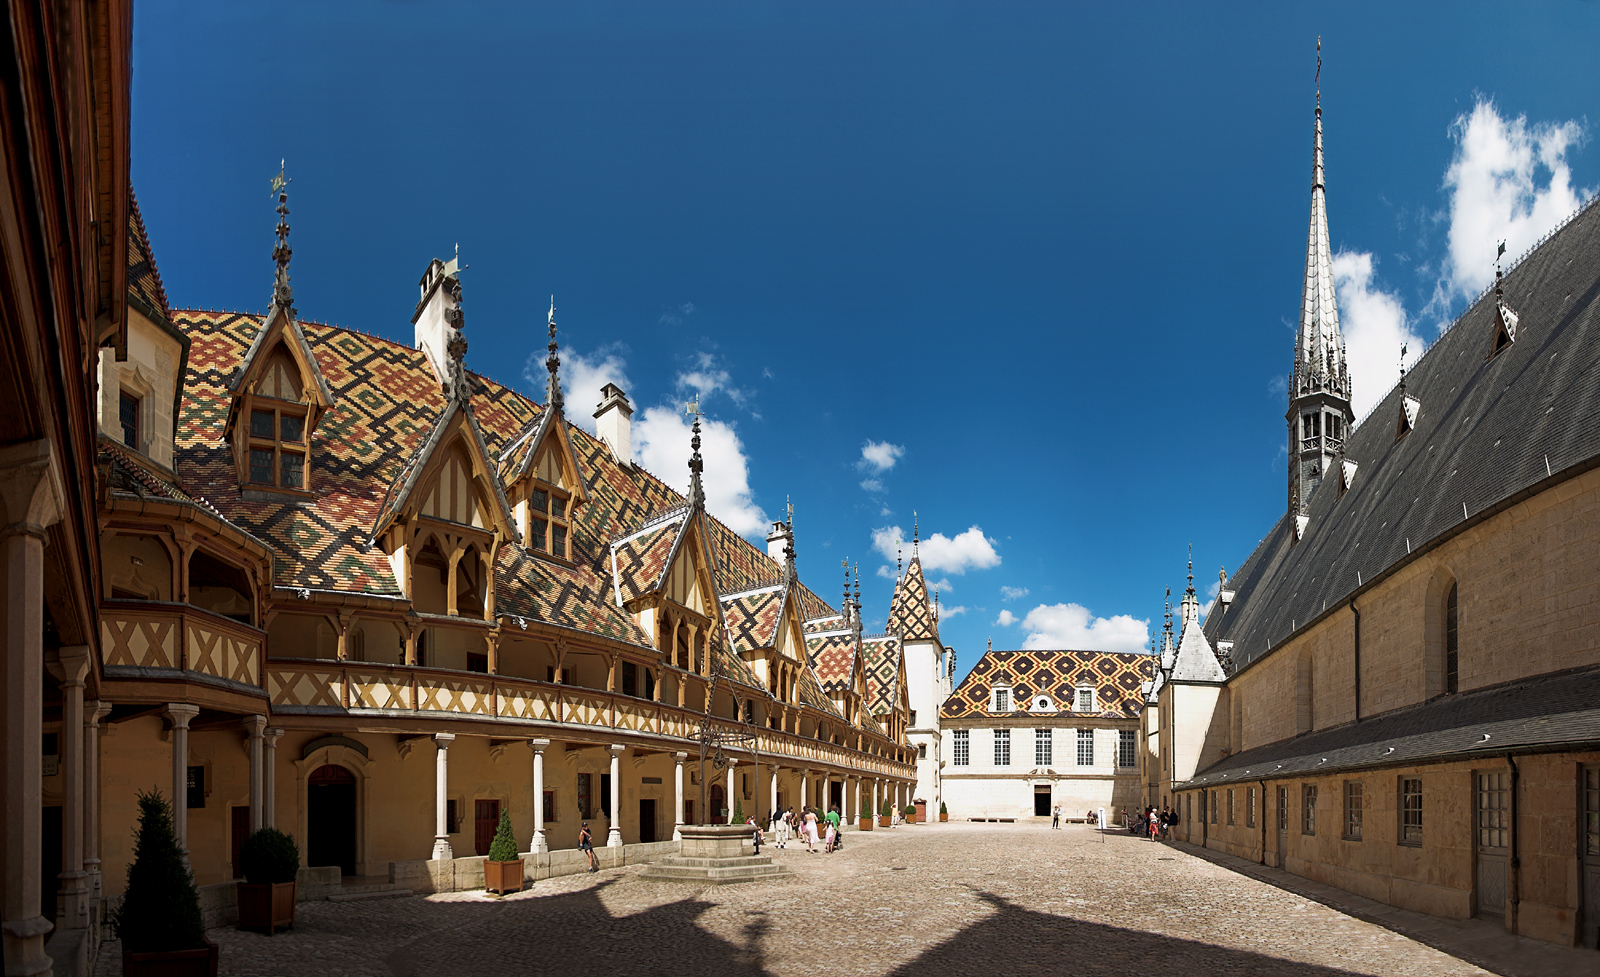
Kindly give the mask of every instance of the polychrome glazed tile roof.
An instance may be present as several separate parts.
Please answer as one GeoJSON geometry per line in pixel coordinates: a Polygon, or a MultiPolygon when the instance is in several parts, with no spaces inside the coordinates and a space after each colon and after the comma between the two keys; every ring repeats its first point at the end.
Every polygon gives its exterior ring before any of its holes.
{"type": "Polygon", "coordinates": [[[906,641],[928,640],[936,642],[940,640],[919,556],[914,554],[901,581],[897,585],[891,605],[887,630],[897,633],[906,641]]]}
{"type": "Polygon", "coordinates": [[[724,615],[736,649],[748,651],[772,646],[784,602],[784,587],[768,587],[723,599],[724,615]]]}
{"type": "Polygon", "coordinates": [[[808,661],[822,689],[829,693],[853,690],[853,677],[857,651],[855,633],[851,630],[834,630],[809,634],[806,639],[808,661]]]}
{"type": "Polygon", "coordinates": [[[1139,686],[1152,677],[1154,659],[1150,654],[1071,650],[993,650],[986,652],[944,704],[940,712],[944,719],[979,718],[1000,715],[1027,716],[1036,695],[1048,694],[1059,714],[1070,712],[1075,700],[1074,690],[1079,686],[1094,686],[1100,711],[1093,715],[1116,719],[1136,717],[1144,701],[1139,686]],[[1010,686],[1013,712],[1002,714],[990,712],[991,690],[997,685],[1010,686]]]}
{"type": "Polygon", "coordinates": [[[874,715],[883,715],[893,711],[899,690],[899,673],[902,650],[900,639],[894,635],[864,638],[862,648],[867,690],[867,710],[874,715]]]}
{"type": "Polygon", "coordinates": [[[611,547],[611,568],[618,598],[625,603],[645,594],[655,592],[668,568],[669,560],[686,528],[687,509],[673,517],[662,521],[613,543],[611,547]]]}
{"type": "Polygon", "coordinates": [[[129,244],[127,256],[127,281],[129,290],[151,309],[170,321],[171,317],[167,296],[154,259],[153,254],[136,197],[130,187],[129,198],[129,244]]]}

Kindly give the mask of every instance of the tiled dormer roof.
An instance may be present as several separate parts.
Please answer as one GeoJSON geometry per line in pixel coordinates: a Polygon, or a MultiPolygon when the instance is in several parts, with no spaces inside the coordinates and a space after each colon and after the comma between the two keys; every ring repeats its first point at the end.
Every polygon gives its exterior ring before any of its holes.
{"type": "Polygon", "coordinates": [[[1231,604],[1208,615],[1204,632],[1212,644],[1230,640],[1236,672],[1324,614],[1344,607],[1353,593],[1458,530],[1483,511],[1570,471],[1591,465],[1600,452],[1600,284],[1600,207],[1593,201],[1503,277],[1504,301],[1518,309],[1517,339],[1491,358],[1498,310],[1492,289],[1450,327],[1406,374],[1404,390],[1396,385],[1351,432],[1345,444],[1346,459],[1359,465],[1359,472],[1341,496],[1335,479],[1328,479],[1310,496],[1304,537],[1296,542],[1291,518],[1280,518],[1225,587],[1236,594],[1231,604]],[[1406,396],[1420,402],[1413,430],[1396,441],[1396,427],[1406,396]]]}
{"type": "Polygon", "coordinates": [[[828,693],[852,691],[857,651],[855,632],[849,629],[810,633],[805,640],[809,663],[822,689],[828,693]]]}
{"type": "Polygon", "coordinates": [[[990,711],[991,691],[997,686],[1009,686],[1013,711],[1004,715],[1026,716],[1036,695],[1047,694],[1060,712],[1069,714],[1074,704],[1077,686],[1094,686],[1100,711],[1093,715],[1109,718],[1134,718],[1144,702],[1140,684],[1150,679],[1154,660],[1150,654],[1073,650],[993,650],[986,652],[945,703],[940,711],[944,719],[980,718],[998,715],[990,711]]]}

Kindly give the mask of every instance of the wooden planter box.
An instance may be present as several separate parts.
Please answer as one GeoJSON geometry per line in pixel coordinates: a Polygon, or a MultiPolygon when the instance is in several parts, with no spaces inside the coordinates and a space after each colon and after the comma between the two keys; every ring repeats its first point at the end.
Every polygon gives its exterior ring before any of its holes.
{"type": "Polygon", "coordinates": [[[500,862],[485,859],[484,865],[485,891],[503,895],[520,891],[523,883],[523,859],[519,858],[514,860],[500,862]]]}
{"type": "Polygon", "coordinates": [[[123,950],[123,977],[218,977],[219,946],[206,939],[206,947],[199,949],[151,953],[134,953],[123,950]]]}
{"type": "Polygon", "coordinates": [[[880,815],[879,820],[879,825],[882,827],[892,827],[892,816],[886,816],[880,815]]]}
{"type": "Polygon", "coordinates": [[[860,817],[858,820],[858,829],[864,831],[872,830],[874,826],[873,821],[874,819],[870,817],[860,817]]]}
{"type": "Polygon", "coordinates": [[[264,928],[270,937],[277,929],[293,927],[296,897],[296,882],[252,884],[240,881],[237,885],[238,928],[264,928]]]}
{"type": "Polygon", "coordinates": [[[939,822],[947,822],[949,818],[948,812],[941,812],[939,816],[939,822]]]}

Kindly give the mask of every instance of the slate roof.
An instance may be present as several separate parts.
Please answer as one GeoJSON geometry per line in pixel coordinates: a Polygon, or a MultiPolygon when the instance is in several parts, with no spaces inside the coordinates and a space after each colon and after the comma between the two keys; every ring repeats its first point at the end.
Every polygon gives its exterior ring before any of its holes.
{"type": "Polygon", "coordinates": [[[1141,684],[1151,678],[1155,658],[1147,653],[1123,653],[1083,650],[987,650],[940,709],[944,719],[985,718],[998,715],[1025,716],[1034,697],[1041,693],[1049,695],[1059,714],[1070,714],[1077,685],[1094,685],[1101,710],[1094,715],[1118,719],[1136,717],[1143,704],[1141,684]],[[990,712],[991,689],[998,684],[1012,687],[1012,704],[1017,707],[1012,713],[998,714],[990,712]]]}
{"type": "Polygon", "coordinates": [[[1282,516],[1226,586],[1236,597],[1225,613],[1211,613],[1204,626],[1210,642],[1233,641],[1231,656],[1237,669],[1247,665],[1326,612],[1339,608],[1358,590],[1460,528],[1478,514],[1571,469],[1592,466],[1600,452],[1600,209],[1593,201],[1504,276],[1504,300],[1519,316],[1515,342],[1490,359],[1497,314],[1494,292],[1487,292],[1425,353],[1406,377],[1405,389],[1393,388],[1349,435],[1345,459],[1358,464],[1350,488],[1340,497],[1337,473],[1332,471],[1310,498],[1305,537],[1294,546],[1292,522],[1282,516]],[[1412,432],[1395,442],[1403,397],[1415,398],[1419,405],[1412,432]]]}
{"type": "Polygon", "coordinates": [[[1455,760],[1548,748],[1592,747],[1600,744],[1600,668],[1544,676],[1435,699],[1343,726],[1301,735],[1229,756],[1203,771],[1185,785],[1189,787],[1263,776],[1280,777],[1419,762],[1440,758],[1455,760]]]}

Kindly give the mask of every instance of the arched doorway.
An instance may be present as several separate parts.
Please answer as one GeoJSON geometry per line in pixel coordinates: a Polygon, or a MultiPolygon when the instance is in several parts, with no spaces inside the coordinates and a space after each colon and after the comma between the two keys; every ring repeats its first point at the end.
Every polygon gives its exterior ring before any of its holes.
{"type": "Polygon", "coordinates": [[[354,875],[356,859],[356,779],[353,773],[343,766],[328,764],[315,769],[308,778],[307,863],[310,867],[339,866],[343,875],[354,875]]]}

